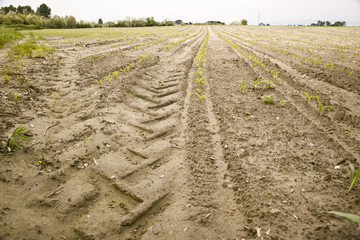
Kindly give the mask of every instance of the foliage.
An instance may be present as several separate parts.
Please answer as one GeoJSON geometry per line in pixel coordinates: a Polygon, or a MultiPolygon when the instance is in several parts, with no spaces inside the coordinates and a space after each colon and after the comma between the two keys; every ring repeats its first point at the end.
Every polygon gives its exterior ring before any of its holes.
{"type": "Polygon", "coordinates": [[[101,25],[103,24],[103,21],[100,17],[98,20],[98,24],[101,25]]]}
{"type": "Polygon", "coordinates": [[[243,93],[245,89],[248,85],[244,85],[247,83],[244,81],[240,84],[242,85],[239,85],[239,87],[242,95],[242,93],[243,93]]]}
{"type": "Polygon", "coordinates": [[[20,139],[28,140],[29,139],[26,135],[22,134],[27,130],[24,127],[20,126],[19,126],[9,135],[6,142],[3,142],[8,152],[9,152],[13,151],[15,147],[22,148],[22,147],[19,142],[20,139]]]}
{"type": "Polygon", "coordinates": [[[17,105],[18,99],[18,91],[15,93],[14,93],[10,91],[11,96],[12,95],[15,102],[17,105]]]}
{"type": "Polygon", "coordinates": [[[10,42],[16,39],[20,39],[24,37],[23,35],[15,30],[4,26],[0,26],[0,47],[1,47],[6,43],[10,42]]]}
{"type": "Polygon", "coordinates": [[[307,92],[303,92],[304,94],[305,95],[301,97],[304,99],[305,99],[306,103],[307,104],[308,104],[312,97],[313,98],[318,96],[311,96],[311,98],[307,92]]]}
{"type": "Polygon", "coordinates": [[[357,173],[354,166],[351,162],[349,162],[350,172],[351,170],[350,182],[350,186],[348,190],[349,191],[351,190],[355,182],[359,176],[360,174],[360,164],[357,171],[357,173]]]}
{"type": "Polygon", "coordinates": [[[200,87],[196,90],[199,92],[195,93],[191,93],[190,95],[197,95],[200,101],[204,98],[205,98],[205,96],[202,92],[202,85],[206,83],[203,81],[205,78],[202,74],[203,70],[202,65],[203,59],[205,55],[205,49],[209,36],[209,32],[207,29],[207,33],[205,38],[201,45],[197,55],[196,58],[198,62],[197,63],[197,73],[198,77],[197,78],[192,80],[192,82],[194,81],[198,82],[199,86],[200,87]]]}
{"type": "Polygon", "coordinates": [[[322,21],[318,20],[317,23],[311,23],[311,26],[346,26],[346,22],[344,21],[337,21],[333,24],[332,25],[330,21],[322,21]]]}
{"type": "Polygon", "coordinates": [[[38,7],[36,11],[37,15],[42,16],[46,18],[50,18],[51,14],[51,10],[47,5],[43,3],[44,4],[42,4],[38,7]]]}
{"type": "Polygon", "coordinates": [[[44,44],[38,44],[35,37],[31,35],[30,36],[27,40],[21,43],[15,43],[17,44],[11,46],[9,52],[9,56],[16,55],[20,56],[24,56],[25,55],[29,57],[33,57],[33,55],[39,56],[43,56],[43,57],[50,53],[54,51],[54,47],[47,46],[44,44]]]}
{"type": "Polygon", "coordinates": [[[264,96],[264,102],[267,104],[273,104],[274,102],[274,95],[272,94],[270,95],[268,95],[264,96]]]}
{"type": "Polygon", "coordinates": [[[333,211],[328,212],[334,214],[338,216],[344,217],[353,222],[360,223],[360,216],[358,215],[350,214],[341,212],[333,211]]]}
{"type": "Polygon", "coordinates": [[[330,106],[323,106],[320,100],[321,100],[321,98],[316,96],[313,97],[317,98],[318,106],[314,105],[313,105],[315,109],[319,112],[320,115],[322,111],[322,110],[326,108],[330,108],[334,110],[336,113],[337,111],[334,107],[330,106]]]}

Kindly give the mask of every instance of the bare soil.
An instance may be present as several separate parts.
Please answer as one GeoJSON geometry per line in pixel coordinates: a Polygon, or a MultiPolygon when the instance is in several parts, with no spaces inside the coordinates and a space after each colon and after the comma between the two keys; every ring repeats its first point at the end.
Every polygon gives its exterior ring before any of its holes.
{"type": "MultiPolygon", "coordinates": [[[[333,210],[360,215],[360,185],[358,181],[348,192],[350,173],[347,160],[358,166],[360,154],[360,75],[358,69],[352,76],[298,61],[264,47],[236,37],[243,29],[213,27],[174,28],[170,34],[180,33],[161,41],[135,48],[134,46],[164,37],[155,34],[131,40],[113,38],[101,41],[86,40],[66,41],[60,36],[46,36],[48,44],[55,46],[55,57],[24,59],[19,73],[11,72],[8,81],[0,80],[0,137],[4,140],[18,126],[24,126],[31,141],[22,141],[24,147],[8,154],[4,149],[0,154],[0,239],[360,239],[359,225],[328,213],[333,210]],[[279,72],[277,87],[254,90],[251,86],[251,78],[270,79],[270,75],[254,65],[252,61],[219,37],[216,33],[223,35],[265,62],[267,66],[279,72]],[[201,101],[194,95],[198,50],[208,30],[209,36],[203,65],[206,84],[203,90],[206,97],[201,101]],[[337,114],[328,107],[320,114],[313,108],[314,98],[308,105],[301,96],[303,92],[319,96],[323,104],[330,105],[337,109],[337,114]],[[195,29],[199,34],[167,50],[163,47],[193,34],[195,29]],[[262,98],[272,94],[275,98],[274,104],[266,104],[262,98]],[[241,94],[239,84],[245,80],[249,86],[241,94]],[[108,74],[119,70],[117,77],[108,81],[108,74]],[[10,92],[19,92],[19,100],[15,102],[10,92]],[[133,66],[125,72],[120,71],[132,62],[133,66]],[[101,85],[91,78],[103,80],[101,85]],[[147,56],[145,60],[139,61],[139,56],[147,56]]],[[[9,66],[15,70],[17,62],[8,60],[6,47],[0,50],[0,67],[9,66]]],[[[360,61],[360,56],[355,54],[350,62],[338,59],[336,66],[351,69],[360,61]]],[[[323,59],[333,59],[334,51],[328,47],[312,55],[321,54],[323,59]]],[[[259,33],[279,30],[272,27],[255,29],[259,33]]],[[[306,54],[297,49],[297,54],[306,54]]]]}

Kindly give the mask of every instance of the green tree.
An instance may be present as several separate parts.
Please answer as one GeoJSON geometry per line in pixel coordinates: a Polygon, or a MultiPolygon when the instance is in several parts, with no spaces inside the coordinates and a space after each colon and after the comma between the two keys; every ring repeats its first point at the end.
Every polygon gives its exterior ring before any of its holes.
{"type": "Polygon", "coordinates": [[[248,23],[246,19],[242,19],[241,21],[241,25],[248,25],[248,23]]]}
{"type": "Polygon", "coordinates": [[[12,5],[11,5],[7,7],[2,7],[1,10],[2,13],[5,14],[9,13],[11,11],[15,13],[17,9],[12,5]]]}
{"type": "Polygon", "coordinates": [[[145,26],[155,26],[156,24],[155,19],[154,21],[154,17],[147,17],[146,20],[145,26]]]}
{"type": "Polygon", "coordinates": [[[19,14],[23,14],[25,15],[29,14],[34,13],[33,8],[32,10],[31,6],[28,5],[24,6],[20,6],[20,4],[17,8],[16,13],[19,14]]]}
{"type": "Polygon", "coordinates": [[[57,28],[65,28],[65,22],[63,18],[59,16],[56,15],[52,17],[51,20],[52,27],[57,28]]]}
{"type": "Polygon", "coordinates": [[[51,14],[51,10],[47,5],[43,3],[44,4],[42,4],[37,8],[36,13],[37,15],[42,16],[46,18],[50,18],[51,14]]]}
{"type": "Polygon", "coordinates": [[[181,25],[179,24],[183,23],[182,20],[177,20],[174,22],[178,25],[181,25]]]}
{"type": "Polygon", "coordinates": [[[65,27],[68,28],[75,28],[76,26],[76,21],[75,17],[71,16],[65,16],[65,27]]]}
{"type": "Polygon", "coordinates": [[[101,25],[103,24],[103,21],[100,17],[98,20],[98,24],[101,25]]]}

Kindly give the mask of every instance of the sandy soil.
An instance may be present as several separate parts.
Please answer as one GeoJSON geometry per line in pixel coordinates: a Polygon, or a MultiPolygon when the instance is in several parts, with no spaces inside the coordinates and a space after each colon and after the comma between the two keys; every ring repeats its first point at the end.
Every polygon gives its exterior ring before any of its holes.
{"type": "MultiPolygon", "coordinates": [[[[359,62],[360,57],[347,49],[343,54],[352,58],[350,62],[342,58],[335,61],[337,68],[356,69],[352,75],[299,61],[263,46],[270,43],[272,31],[279,33],[286,28],[180,27],[162,31],[160,27],[140,33],[132,38],[91,39],[55,36],[46,36],[47,44],[55,46],[55,54],[44,58],[22,59],[21,72],[9,71],[9,81],[0,80],[0,134],[4,141],[16,126],[25,126],[30,140],[22,142],[24,147],[9,154],[2,150],[0,160],[0,239],[360,239],[360,234],[356,224],[328,213],[335,210],[360,215],[359,182],[348,192],[350,173],[347,160],[355,164],[360,158],[360,73],[352,61],[359,62]],[[251,78],[273,79],[271,75],[254,64],[249,58],[220,38],[219,33],[266,63],[269,68],[279,71],[276,88],[252,89],[251,78]],[[206,83],[203,90],[206,96],[201,102],[194,94],[197,63],[196,55],[208,30],[209,34],[203,66],[206,83]],[[315,99],[308,104],[301,97],[303,91],[320,97],[323,104],[331,105],[337,109],[337,114],[328,107],[320,114],[314,110],[315,99]],[[163,47],[196,33],[198,34],[166,50],[163,47]],[[276,100],[271,104],[265,104],[263,98],[272,94],[276,100]],[[242,94],[239,86],[244,80],[249,85],[242,94]],[[19,100],[15,102],[9,91],[19,93],[19,100]],[[107,75],[118,70],[118,75],[108,80],[107,75]],[[126,72],[120,71],[133,62],[126,72]],[[103,80],[101,85],[91,78],[103,80]]],[[[336,56],[333,49],[324,47],[312,52],[293,48],[289,39],[276,40],[286,50],[309,57],[320,56],[328,61],[336,56]]],[[[6,47],[0,50],[0,68],[7,66],[15,70],[20,62],[8,61],[6,47]]],[[[315,33],[319,28],[290,29],[297,34],[315,33]]],[[[301,46],[310,46],[313,42],[305,37],[301,46]]]]}

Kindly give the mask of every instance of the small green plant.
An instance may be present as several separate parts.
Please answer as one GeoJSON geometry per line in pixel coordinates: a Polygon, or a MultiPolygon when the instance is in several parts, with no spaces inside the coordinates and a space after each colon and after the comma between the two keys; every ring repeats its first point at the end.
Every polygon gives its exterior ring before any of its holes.
{"type": "Polygon", "coordinates": [[[252,79],[253,85],[253,89],[256,90],[256,88],[260,86],[259,83],[259,82],[261,78],[262,77],[258,77],[256,80],[252,78],[251,81],[252,79]]]}
{"type": "Polygon", "coordinates": [[[330,106],[326,105],[328,106],[323,106],[320,100],[321,100],[321,98],[316,96],[313,97],[317,98],[318,106],[314,105],[313,105],[315,109],[319,112],[320,115],[322,111],[322,110],[326,108],[330,108],[334,110],[336,113],[337,111],[334,107],[330,106]]]}
{"type": "Polygon", "coordinates": [[[109,73],[107,77],[108,78],[108,82],[111,82],[111,73],[109,73]]]}
{"type": "Polygon", "coordinates": [[[268,95],[264,96],[264,102],[267,104],[273,104],[274,102],[274,95],[272,94],[270,95],[268,95]]]}
{"type": "Polygon", "coordinates": [[[55,105],[56,100],[57,92],[56,92],[54,94],[53,92],[52,98],[55,105]]]}
{"type": "Polygon", "coordinates": [[[263,88],[263,86],[269,89],[271,88],[275,89],[277,85],[275,84],[277,84],[276,81],[266,80],[268,81],[261,82],[260,84],[263,88]]]}
{"type": "Polygon", "coordinates": [[[240,84],[242,85],[239,85],[239,87],[242,95],[242,93],[243,93],[245,89],[248,85],[244,85],[247,83],[244,81],[240,84]]]}
{"type": "Polygon", "coordinates": [[[287,100],[282,99],[279,101],[282,107],[285,105],[286,101],[287,100]]]}
{"type": "Polygon", "coordinates": [[[359,229],[360,227],[360,216],[358,215],[346,213],[334,211],[330,211],[329,213],[331,213],[341,217],[344,217],[353,222],[355,222],[359,224],[359,229]]]}
{"type": "Polygon", "coordinates": [[[4,79],[7,83],[8,77],[8,76],[6,72],[4,74],[4,79]]]}
{"type": "Polygon", "coordinates": [[[207,97],[201,93],[201,89],[200,88],[196,90],[198,90],[198,92],[196,93],[190,93],[190,95],[197,95],[200,101],[204,98],[207,97]]]}
{"type": "Polygon", "coordinates": [[[89,80],[93,80],[97,82],[100,87],[101,87],[103,79],[102,78],[98,79],[100,80],[92,78],[89,80]]]}
{"type": "Polygon", "coordinates": [[[18,99],[18,91],[15,93],[11,93],[13,92],[9,91],[11,95],[12,95],[15,102],[17,105],[18,99]]]}
{"type": "Polygon", "coordinates": [[[17,147],[21,149],[22,147],[19,142],[20,139],[24,139],[26,140],[30,139],[25,135],[23,134],[26,130],[24,127],[20,126],[19,126],[9,135],[6,142],[3,142],[8,152],[14,151],[14,148],[17,147]]]}
{"type": "Polygon", "coordinates": [[[115,71],[112,73],[114,77],[115,80],[117,76],[118,75],[119,71],[115,71]]]}
{"type": "Polygon", "coordinates": [[[350,173],[351,171],[350,182],[350,186],[348,190],[349,191],[351,190],[355,182],[359,176],[360,174],[360,164],[357,171],[357,173],[355,168],[354,165],[350,162],[349,161],[350,173]]]}
{"type": "Polygon", "coordinates": [[[303,92],[305,96],[300,96],[304,99],[305,99],[307,105],[311,99],[315,97],[317,98],[317,96],[311,96],[311,97],[307,94],[309,93],[303,92]]]}

